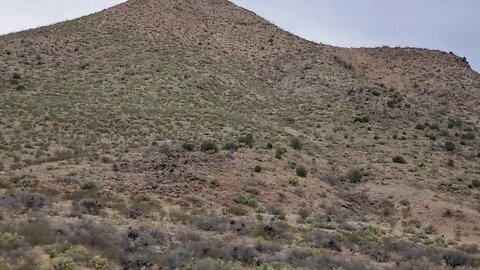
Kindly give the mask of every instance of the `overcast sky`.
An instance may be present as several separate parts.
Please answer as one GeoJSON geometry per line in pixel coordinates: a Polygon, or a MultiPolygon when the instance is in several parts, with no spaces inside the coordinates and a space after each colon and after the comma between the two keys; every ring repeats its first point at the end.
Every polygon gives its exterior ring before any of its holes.
{"type": "MultiPolygon", "coordinates": [[[[401,1],[391,0],[231,0],[237,4],[253,11],[265,18],[285,29],[309,40],[345,47],[378,46],[386,45],[393,46],[411,46],[452,51],[458,55],[467,57],[473,68],[480,71],[480,0],[405,0],[401,1]]],[[[0,34],[27,29],[73,18],[100,10],[124,1],[118,0],[0,0],[0,34]]]]}

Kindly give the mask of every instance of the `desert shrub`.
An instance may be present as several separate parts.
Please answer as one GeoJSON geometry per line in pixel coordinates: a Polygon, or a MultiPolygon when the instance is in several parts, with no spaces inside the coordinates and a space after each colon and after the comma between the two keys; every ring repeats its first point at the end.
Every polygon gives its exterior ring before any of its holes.
{"type": "Polygon", "coordinates": [[[12,78],[16,80],[17,80],[21,79],[21,75],[19,73],[15,72],[14,74],[13,72],[12,78]]]}
{"type": "Polygon", "coordinates": [[[237,151],[240,147],[240,146],[235,143],[231,142],[230,143],[226,143],[223,147],[224,150],[232,151],[233,152],[237,151]]]}
{"type": "Polygon", "coordinates": [[[28,188],[32,188],[38,185],[39,181],[36,176],[26,175],[21,176],[11,177],[10,182],[16,187],[28,188]]]}
{"type": "Polygon", "coordinates": [[[34,246],[39,245],[49,245],[54,243],[59,240],[60,235],[58,235],[57,231],[50,226],[46,221],[42,220],[35,220],[22,225],[16,228],[15,232],[22,236],[25,240],[27,242],[34,246]]]}
{"type": "Polygon", "coordinates": [[[226,218],[218,216],[213,215],[207,216],[201,215],[197,215],[199,216],[193,216],[191,221],[194,226],[200,230],[209,231],[225,232],[227,229],[228,220],[226,218]]]}
{"type": "Polygon", "coordinates": [[[400,204],[404,206],[406,206],[410,205],[410,202],[406,199],[402,199],[401,201],[400,199],[400,204]]]}
{"type": "Polygon", "coordinates": [[[358,116],[354,118],[354,123],[358,123],[356,122],[363,123],[367,123],[369,122],[369,118],[366,116],[358,116]]]}
{"type": "Polygon", "coordinates": [[[103,255],[110,259],[117,260],[122,256],[123,250],[129,246],[129,242],[127,236],[122,234],[115,229],[115,227],[105,222],[101,224],[89,221],[90,220],[81,220],[80,222],[73,224],[65,224],[59,231],[63,237],[73,244],[86,246],[95,249],[103,255]]]}
{"type": "Polygon", "coordinates": [[[319,248],[324,248],[338,251],[342,251],[342,245],[340,239],[337,239],[326,233],[322,231],[316,230],[309,234],[308,238],[312,247],[319,248]]]}
{"type": "Polygon", "coordinates": [[[388,217],[394,214],[395,209],[394,204],[394,203],[387,199],[382,199],[378,204],[379,210],[379,214],[384,217],[388,217]]]}
{"type": "Polygon", "coordinates": [[[292,266],[286,263],[266,263],[268,264],[263,264],[259,266],[256,267],[255,270],[296,270],[292,266]]]}
{"type": "Polygon", "coordinates": [[[92,181],[87,181],[83,183],[82,183],[80,187],[82,190],[86,190],[93,191],[98,189],[98,187],[96,183],[92,181]]]}
{"type": "Polygon", "coordinates": [[[26,211],[32,209],[36,210],[40,209],[44,207],[49,203],[46,196],[38,193],[20,192],[15,192],[10,194],[6,195],[0,199],[0,208],[9,208],[26,211]]]}
{"type": "Polygon", "coordinates": [[[100,214],[102,209],[104,209],[104,203],[98,200],[89,198],[86,198],[74,203],[73,204],[72,214],[75,216],[80,216],[84,214],[93,215],[98,215],[100,214]]]}
{"type": "Polygon", "coordinates": [[[349,241],[358,245],[377,244],[381,243],[382,240],[384,235],[385,235],[384,231],[376,227],[372,226],[366,226],[361,229],[361,230],[353,232],[348,232],[344,233],[344,235],[345,239],[349,241]]]}
{"type": "Polygon", "coordinates": [[[414,127],[418,130],[424,130],[425,129],[425,125],[421,124],[418,124],[414,127]]]}
{"type": "Polygon", "coordinates": [[[477,188],[479,188],[480,186],[480,180],[475,179],[473,180],[472,181],[472,185],[471,183],[472,187],[477,188]]]}
{"type": "Polygon", "coordinates": [[[256,165],[254,169],[254,171],[258,173],[262,171],[262,167],[260,165],[256,165]]]}
{"type": "Polygon", "coordinates": [[[478,245],[479,244],[463,244],[458,247],[459,249],[460,250],[470,254],[476,254],[480,253],[480,249],[478,245]]]}
{"type": "MultiPolygon", "coordinates": [[[[24,241],[24,237],[15,232],[14,233],[5,231],[6,232],[0,232],[0,253],[2,249],[13,249],[20,246],[24,241]]],[[[4,230],[3,227],[2,230],[4,230]]]]}
{"type": "Polygon", "coordinates": [[[480,152],[478,152],[477,155],[478,158],[480,158],[480,152]]]}
{"type": "Polygon", "coordinates": [[[283,226],[282,224],[274,223],[270,224],[266,224],[260,225],[259,224],[256,230],[256,235],[265,239],[265,240],[280,241],[287,241],[291,240],[292,235],[287,226],[283,226]]]}
{"type": "Polygon", "coordinates": [[[478,266],[478,262],[471,256],[464,252],[452,250],[447,250],[443,252],[442,256],[448,266],[455,268],[459,266],[468,266],[473,267],[478,266]]]}
{"type": "Polygon", "coordinates": [[[237,216],[244,216],[248,215],[249,211],[245,208],[240,206],[234,205],[225,209],[225,213],[237,216]]]}
{"type": "Polygon", "coordinates": [[[246,196],[243,194],[239,194],[233,199],[236,203],[244,205],[247,205],[251,207],[255,207],[258,205],[257,201],[253,198],[246,196]]]}
{"type": "Polygon", "coordinates": [[[298,213],[301,219],[305,220],[306,219],[311,215],[311,210],[310,210],[306,208],[301,208],[298,213]]]}
{"type": "Polygon", "coordinates": [[[447,167],[453,168],[455,165],[455,164],[454,160],[450,159],[447,161],[447,167]]]}
{"type": "Polygon", "coordinates": [[[158,214],[164,214],[161,205],[159,205],[155,202],[145,198],[137,198],[127,207],[123,209],[122,210],[121,212],[126,216],[132,219],[150,218],[154,217],[158,214]]]}
{"type": "Polygon", "coordinates": [[[153,248],[146,247],[142,247],[142,248],[130,250],[125,251],[120,258],[120,261],[123,266],[123,269],[128,270],[136,270],[147,269],[153,266],[157,262],[159,261],[159,257],[153,248]]]}
{"type": "Polygon", "coordinates": [[[352,168],[354,169],[351,169],[347,172],[346,177],[347,181],[348,181],[351,183],[359,183],[361,182],[364,175],[364,174],[361,169],[357,168],[352,168]]]}
{"type": "Polygon", "coordinates": [[[217,153],[219,149],[216,143],[211,141],[209,141],[202,143],[201,148],[201,150],[204,152],[208,152],[217,153]]]}
{"type": "Polygon", "coordinates": [[[473,132],[469,132],[467,133],[463,133],[460,137],[464,140],[474,140],[475,138],[475,134],[473,132]]]}
{"type": "Polygon", "coordinates": [[[291,138],[290,143],[291,148],[293,148],[295,150],[301,150],[303,148],[303,144],[301,140],[300,139],[295,137],[296,138],[291,138]]]}
{"type": "Polygon", "coordinates": [[[269,142],[268,144],[267,142],[266,148],[269,149],[273,149],[273,144],[269,142]]]}
{"type": "Polygon", "coordinates": [[[282,159],[283,155],[288,152],[287,151],[287,150],[282,148],[281,149],[277,149],[275,153],[275,158],[278,159],[282,159]]]}
{"type": "Polygon", "coordinates": [[[190,152],[194,150],[195,149],[195,145],[191,143],[184,142],[181,146],[182,148],[183,149],[190,152]]]}
{"type": "Polygon", "coordinates": [[[299,185],[299,183],[298,179],[292,179],[294,178],[290,179],[289,178],[288,183],[289,185],[295,187],[299,185]]]}
{"type": "Polygon", "coordinates": [[[306,249],[297,249],[299,248],[290,250],[283,258],[279,259],[295,267],[299,267],[309,269],[333,269],[356,270],[366,270],[375,269],[373,266],[363,261],[357,260],[353,258],[343,258],[336,255],[335,254],[331,255],[325,254],[323,255],[319,254],[315,254],[311,251],[306,249]]]}
{"type": "Polygon", "coordinates": [[[4,163],[0,161],[0,171],[4,171],[5,169],[4,163]]]}
{"type": "Polygon", "coordinates": [[[183,270],[214,270],[212,269],[219,270],[240,270],[244,269],[241,265],[231,262],[227,262],[221,259],[218,259],[206,258],[204,259],[194,259],[185,266],[180,269],[183,270]]]}
{"type": "Polygon", "coordinates": [[[215,178],[213,178],[209,180],[208,183],[209,187],[212,188],[216,188],[221,186],[219,185],[221,185],[219,180],[215,178]]]}
{"type": "Polygon", "coordinates": [[[163,256],[161,265],[163,269],[188,269],[190,263],[195,259],[203,259],[207,258],[218,259],[220,258],[225,261],[237,261],[245,263],[255,263],[260,255],[255,249],[254,247],[241,243],[229,243],[212,240],[210,241],[203,241],[186,244],[178,244],[171,247],[163,256]]]}
{"type": "Polygon", "coordinates": [[[456,150],[456,147],[454,143],[450,141],[447,141],[445,144],[445,149],[450,152],[452,152],[456,150]]]}
{"type": "Polygon", "coordinates": [[[404,157],[400,156],[394,156],[392,159],[393,162],[396,163],[401,164],[405,164],[407,163],[404,157]]]}
{"type": "Polygon", "coordinates": [[[239,138],[238,141],[238,142],[243,144],[251,148],[254,146],[254,139],[252,134],[248,134],[244,136],[239,138]]]}
{"type": "Polygon", "coordinates": [[[267,207],[267,211],[274,216],[279,219],[283,220],[286,218],[286,214],[285,210],[280,206],[282,205],[271,205],[267,207]]]}
{"type": "Polygon", "coordinates": [[[296,175],[300,177],[306,177],[308,172],[307,169],[303,166],[298,166],[296,169],[296,175]]]}
{"type": "Polygon", "coordinates": [[[260,190],[254,187],[248,187],[245,189],[245,193],[246,192],[254,196],[258,196],[260,194],[260,190]]]}
{"type": "Polygon", "coordinates": [[[112,162],[113,160],[112,161],[111,157],[107,156],[101,156],[100,160],[102,163],[106,163],[107,164],[112,162]]]}

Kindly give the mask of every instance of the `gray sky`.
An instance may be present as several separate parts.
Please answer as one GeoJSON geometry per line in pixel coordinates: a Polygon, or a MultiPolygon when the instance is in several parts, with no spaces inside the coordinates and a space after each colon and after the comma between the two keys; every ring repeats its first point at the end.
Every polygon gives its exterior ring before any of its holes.
{"type": "MultiPolygon", "coordinates": [[[[265,18],[285,29],[307,39],[328,44],[347,47],[376,46],[388,45],[393,46],[411,46],[452,51],[458,55],[467,57],[473,68],[480,71],[480,14],[480,1],[476,0],[313,0],[231,0],[235,3],[253,11],[265,18]]],[[[88,14],[124,1],[117,0],[0,0],[0,34],[36,27],[88,14]]]]}

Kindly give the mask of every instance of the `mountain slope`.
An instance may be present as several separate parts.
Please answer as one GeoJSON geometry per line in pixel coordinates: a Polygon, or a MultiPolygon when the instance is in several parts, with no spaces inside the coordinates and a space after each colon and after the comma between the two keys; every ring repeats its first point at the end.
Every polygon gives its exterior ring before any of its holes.
{"type": "Polygon", "coordinates": [[[474,244],[479,242],[480,168],[479,110],[480,78],[462,59],[442,52],[404,48],[344,49],[305,41],[224,0],[132,0],[105,11],[68,22],[0,37],[0,162],[0,206],[2,211],[0,252],[0,267],[59,267],[60,263],[102,269],[104,263],[111,268],[139,269],[147,266],[170,269],[219,269],[250,268],[285,260],[291,267],[313,269],[340,267],[350,269],[439,269],[458,266],[476,268],[478,259],[474,244]],[[20,265],[13,251],[22,249],[20,265]],[[411,256],[407,250],[415,249],[419,255],[411,256]]]}

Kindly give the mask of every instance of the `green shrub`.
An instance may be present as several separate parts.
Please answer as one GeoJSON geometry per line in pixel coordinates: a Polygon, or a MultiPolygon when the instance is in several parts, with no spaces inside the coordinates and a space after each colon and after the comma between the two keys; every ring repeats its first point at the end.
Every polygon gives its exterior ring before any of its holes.
{"type": "Polygon", "coordinates": [[[299,215],[301,218],[302,219],[307,219],[311,214],[311,210],[304,208],[303,208],[299,210],[299,215]]]}
{"type": "Polygon", "coordinates": [[[406,206],[410,205],[410,202],[406,199],[402,199],[401,201],[400,199],[400,204],[406,206]]]}
{"type": "Polygon", "coordinates": [[[13,73],[12,77],[14,80],[18,80],[21,79],[21,75],[18,73],[13,73]]]}
{"type": "Polygon", "coordinates": [[[475,134],[472,132],[467,132],[469,133],[465,133],[461,135],[461,138],[465,140],[474,140],[475,138],[475,134]]]}
{"type": "Polygon", "coordinates": [[[239,206],[236,205],[226,208],[225,211],[228,215],[229,214],[237,216],[244,216],[248,215],[248,210],[246,208],[239,206]]]}
{"type": "Polygon", "coordinates": [[[254,145],[254,139],[252,134],[248,134],[243,137],[241,137],[238,139],[239,143],[245,144],[246,145],[250,147],[251,149],[254,145]]]}
{"type": "Polygon", "coordinates": [[[282,149],[277,149],[275,155],[276,159],[282,159],[283,155],[288,151],[286,149],[280,148],[282,149]]]}
{"type": "Polygon", "coordinates": [[[359,183],[361,182],[364,175],[361,169],[356,168],[352,168],[354,169],[349,170],[346,175],[346,179],[351,183],[359,183]]]}
{"type": "Polygon", "coordinates": [[[447,161],[447,166],[451,168],[453,168],[455,165],[454,160],[450,159],[447,161]]]}
{"type": "Polygon", "coordinates": [[[288,183],[290,186],[294,186],[295,187],[299,185],[299,181],[296,179],[290,179],[289,178],[288,183]]]}
{"type": "Polygon", "coordinates": [[[235,143],[229,142],[231,143],[226,143],[223,147],[224,150],[232,151],[235,152],[236,151],[241,147],[235,143]]]}
{"type": "Polygon", "coordinates": [[[450,141],[447,141],[445,144],[445,149],[450,152],[451,152],[455,151],[456,147],[454,143],[450,141]]]}
{"type": "Polygon", "coordinates": [[[479,188],[480,186],[480,180],[475,179],[475,180],[472,181],[472,186],[476,188],[479,188]]]}
{"type": "Polygon", "coordinates": [[[424,130],[425,129],[425,125],[421,124],[418,124],[414,127],[418,130],[424,130]]]}
{"type": "Polygon", "coordinates": [[[10,179],[10,183],[11,183],[16,187],[28,188],[32,188],[38,185],[39,181],[36,176],[26,175],[22,175],[24,176],[19,176],[13,177],[10,179]]]}
{"type": "Polygon", "coordinates": [[[214,178],[212,179],[210,179],[209,182],[209,187],[212,188],[216,188],[220,186],[220,183],[218,179],[214,178]]]}
{"type": "Polygon", "coordinates": [[[258,204],[256,200],[253,198],[248,197],[242,194],[238,194],[233,200],[235,200],[233,201],[239,204],[246,205],[252,207],[257,207],[258,204]]]}
{"type": "Polygon", "coordinates": [[[181,145],[183,149],[190,152],[194,150],[195,147],[194,144],[190,143],[183,142],[185,143],[181,143],[183,144],[181,145]]]}
{"type": "Polygon", "coordinates": [[[358,116],[354,118],[354,123],[358,123],[356,122],[363,123],[367,123],[369,122],[369,118],[365,116],[358,116]]]}
{"type": "Polygon", "coordinates": [[[256,165],[254,169],[254,171],[258,173],[262,171],[262,167],[260,165],[256,165]]]}
{"type": "Polygon", "coordinates": [[[208,142],[204,142],[201,146],[201,150],[204,152],[210,152],[217,153],[219,150],[217,144],[215,142],[207,141],[208,142]]]}
{"type": "Polygon", "coordinates": [[[392,160],[394,163],[405,164],[407,163],[405,159],[403,158],[405,157],[399,156],[394,156],[392,159],[392,160]]]}
{"type": "Polygon", "coordinates": [[[256,267],[255,270],[294,270],[295,268],[288,264],[284,263],[270,263],[268,264],[263,264],[259,266],[256,267]]]}
{"type": "Polygon", "coordinates": [[[298,166],[296,169],[296,175],[300,177],[306,177],[308,172],[307,169],[303,166],[298,166]]]}
{"type": "Polygon", "coordinates": [[[261,193],[260,192],[257,188],[253,187],[248,187],[250,188],[246,188],[245,191],[248,193],[252,194],[253,196],[257,196],[261,193]]]}
{"type": "Polygon", "coordinates": [[[81,185],[81,189],[84,190],[91,190],[89,191],[97,190],[98,188],[97,184],[95,182],[91,181],[87,181],[85,182],[81,185]]]}
{"type": "Polygon", "coordinates": [[[303,145],[300,139],[298,138],[292,138],[290,141],[290,146],[295,150],[301,150],[303,147],[303,145]]]}
{"type": "Polygon", "coordinates": [[[379,244],[383,238],[384,234],[386,233],[382,230],[373,226],[370,225],[363,228],[359,231],[353,232],[348,232],[344,235],[347,240],[356,244],[360,245],[375,244],[379,244]]]}

